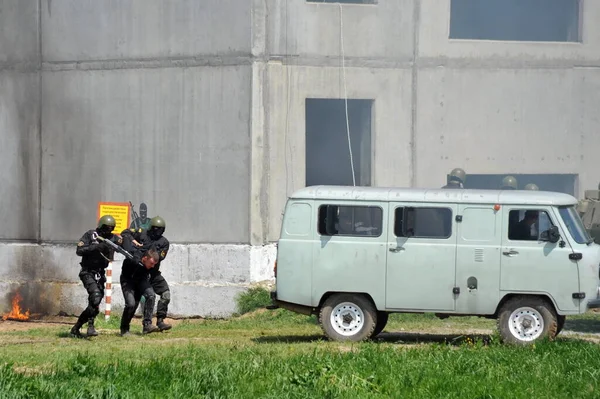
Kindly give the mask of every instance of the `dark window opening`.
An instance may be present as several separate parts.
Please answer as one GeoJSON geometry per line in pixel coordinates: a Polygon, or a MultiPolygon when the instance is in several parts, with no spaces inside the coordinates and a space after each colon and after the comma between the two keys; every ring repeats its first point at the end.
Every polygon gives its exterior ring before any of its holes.
{"type": "Polygon", "coordinates": [[[508,237],[510,240],[523,241],[547,241],[548,230],[554,225],[547,212],[538,210],[526,210],[511,210],[509,213],[509,222],[508,237]]]}
{"type": "Polygon", "coordinates": [[[333,3],[352,4],[376,4],[378,0],[306,0],[307,2],[312,3],[333,3]]]}
{"type": "Polygon", "coordinates": [[[394,235],[398,237],[431,238],[449,238],[452,234],[452,213],[451,209],[443,208],[426,208],[403,207],[395,209],[394,235]]]}
{"type": "Polygon", "coordinates": [[[522,190],[529,184],[534,184],[542,191],[560,192],[575,196],[576,190],[577,174],[515,174],[511,173],[501,174],[469,174],[467,170],[466,180],[464,184],[464,188],[471,189],[501,189],[503,179],[508,176],[513,176],[517,181],[517,189],[522,190]]]}
{"type": "Polygon", "coordinates": [[[457,39],[512,41],[562,42],[580,42],[580,0],[451,0],[450,31],[450,39],[457,39]]]}
{"type": "Polygon", "coordinates": [[[306,152],[305,156],[306,174],[306,186],[323,185],[337,185],[350,186],[354,184],[352,171],[354,168],[354,179],[357,186],[371,186],[371,146],[372,100],[348,100],[348,121],[350,136],[348,141],[346,118],[345,101],[341,99],[306,99],[306,152]],[[352,150],[352,163],[350,156],[350,147],[352,150]]]}
{"type": "Polygon", "coordinates": [[[382,208],[371,206],[350,206],[324,205],[319,208],[318,230],[320,235],[327,236],[332,236],[336,235],[345,236],[366,236],[377,237],[381,235],[382,231],[382,208]]]}

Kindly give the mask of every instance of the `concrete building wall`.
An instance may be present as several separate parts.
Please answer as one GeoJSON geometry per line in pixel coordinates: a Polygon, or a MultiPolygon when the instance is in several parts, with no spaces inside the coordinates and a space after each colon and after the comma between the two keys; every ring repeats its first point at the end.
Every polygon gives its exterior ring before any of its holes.
{"type": "Polygon", "coordinates": [[[37,2],[12,0],[1,0],[0,5],[0,155],[2,162],[0,173],[2,195],[0,195],[0,223],[3,227],[0,232],[0,240],[34,240],[38,239],[39,223],[39,175],[40,163],[39,118],[40,114],[39,97],[39,50],[38,9],[37,2]]]}
{"type": "MultiPolygon", "coordinates": [[[[0,301],[0,312],[7,308],[11,292],[29,282],[36,283],[27,300],[41,310],[77,312],[83,308],[86,296],[77,276],[79,268],[74,244],[84,231],[95,226],[97,201],[147,202],[150,216],[160,213],[168,222],[166,235],[174,245],[162,268],[172,288],[172,313],[182,315],[228,315],[234,310],[234,296],[252,283],[270,278],[286,195],[305,185],[306,98],[372,99],[372,186],[442,186],[449,170],[460,165],[470,174],[534,173],[577,173],[579,194],[600,182],[595,162],[600,140],[597,111],[600,95],[600,3],[583,0],[582,43],[544,43],[449,39],[450,0],[378,0],[376,4],[328,4],[298,0],[135,0],[118,2],[85,0],[0,0],[0,128],[3,158],[11,167],[0,172],[3,182],[0,217],[6,227],[0,235],[0,289],[7,293],[0,301]],[[32,244],[14,244],[10,240],[31,240],[32,244]]],[[[118,284],[114,286],[114,306],[118,309],[122,300],[118,284]]],[[[120,258],[116,258],[114,282],[118,281],[120,258]]]]}

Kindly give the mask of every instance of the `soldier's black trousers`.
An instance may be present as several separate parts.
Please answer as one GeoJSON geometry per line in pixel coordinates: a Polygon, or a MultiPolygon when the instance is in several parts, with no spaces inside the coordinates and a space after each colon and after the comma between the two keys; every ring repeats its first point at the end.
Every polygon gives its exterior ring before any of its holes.
{"type": "Polygon", "coordinates": [[[143,325],[148,325],[152,324],[152,317],[155,301],[155,294],[150,283],[147,279],[137,280],[125,278],[121,275],[120,283],[124,298],[125,304],[121,321],[121,331],[129,331],[131,321],[134,316],[139,304],[141,297],[144,296],[145,300],[143,312],[143,325]]]}
{"type": "Polygon", "coordinates": [[[105,279],[104,275],[94,271],[81,270],[79,277],[88,294],[88,305],[80,315],[77,322],[80,326],[86,322],[93,323],[95,318],[99,312],[99,306],[104,296],[104,288],[105,279]]]}
{"type": "Polygon", "coordinates": [[[167,282],[162,275],[163,274],[158,274],[150,279],[150,282],[155,293],[160,296],[157,306],[157,319],[163,319],[167,317],[168,307],[170,300],[170,291],[169,286],[167,282]]]}

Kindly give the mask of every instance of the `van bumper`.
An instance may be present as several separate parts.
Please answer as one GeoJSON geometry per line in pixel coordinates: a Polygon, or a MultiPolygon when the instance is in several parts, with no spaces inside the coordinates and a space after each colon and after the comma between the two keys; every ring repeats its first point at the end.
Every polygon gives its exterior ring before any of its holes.
{"type": "Polygon", "coordinates": [[[311,316],[309,315],[315,314],[316,310],[315,308],[308,306],[292,303],[287,302],[278,300],[276,291],[271,291],[270,294],[272,304],[265,307],[268,309],[274,309],[281,308],[297,313],[311,316]]]}

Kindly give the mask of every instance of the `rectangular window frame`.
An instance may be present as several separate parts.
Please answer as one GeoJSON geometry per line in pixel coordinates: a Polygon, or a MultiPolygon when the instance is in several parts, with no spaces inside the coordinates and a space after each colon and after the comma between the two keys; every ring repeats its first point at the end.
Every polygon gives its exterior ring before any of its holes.
{"type": "Polygon", "coordinates": [[[379,1],[380,0],[363,0],[367,2],[359,3],[355,3],[347,1],[341,0],[330,1],[326,0],[306,0],[307,5],[308,4],[327,5],[338,5],[340,4],[346,6],[370,6],[377,5],[379,1]]]}
{"type": "MultiPolygon", "coordinates": [[[[454,215],[452,207],[442,206],[425,206],[403,205],[399,205],[394,208],[393,213],[394,216],[393,221],[394,223],[392,227],[393,229],[393,234],[396,239],[400,239],[404,238],[408,239],[441,240],[447,240],[453,237],[454,232],[453,225],[454,225],[453,220],[454,215]],[[397,220],[397,210],[401,208],[403,210],[407,208],[432,209],[439,209],[446,210],[450,212],[450,230],[448,236],[405,236],[407,235],[398,236],[396,228],[397,220]]],[[[404,226],[402,226],[402,230],[404,230],[404,226]]],[[[401,223],[404,224],[404,221],[401,223]]]]}
{"type": "Polygon", "coordinates": [[[540,44],[563,45],[582,45],[584,42],[583,30],[584,26],[583,24],[585,4],[586,0],[577,0],[578,4],[578,9],[577,34],[575,40],[563,40],[559,41],[543,40],[526,40],[504,39],[491,39],[467,38],[453,37],[451,36],[452,26],[452,0],[449,0],[450,2],[448,9],[447,28],[446,36],[448,41],[453,42],[484,42],[482,43],[490,42],[520,44],[540,44]]]}
{"type": "Polygon", "coordinates": [[[384,229],[385,221],[384,222],[385,215],[384,208],[380,205],[365,205],[349,204],[331,203],[326,203],[318,204],[317,211],[316,232],[318,236],[322,238],[327,237],[361,238],[376,239],[382,237],[384,233],[384,229]],[[366,208],[367,209],[374,208],[378,209],[381,213],[381,219],[379,228],[379,232],[377,235],[371,234],[322,234],[321,229],[321,213],[323,208],[328,206],[341,207],[366,208]]]}
{"type": "MultiPolygon", "coordinates": [[[[508,219],[507,224],[508,229],[507,229],[505,238],[508,242],[519,243],[546,243],[548,240],[542,240],[541,237],[542,232],[538,230],[538,235],[537,239],[533,240],[526,240],[510,239],[510,230],[511,226],[510,219],[510,214],[515,211],[520,212],[531,211],[544,212],[547,216],[550,223],[550,227],[558,226],[558,220],[552,218],[556,216],[549,209],[530,207],[523,207],[525,208],[517,207],[510,207],[507,214],[508,219]]],[[[539,221],[539,214],[538,216],[538,223],[539,221]]]]}

